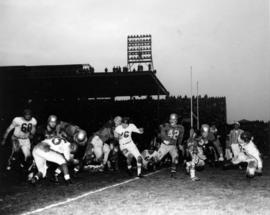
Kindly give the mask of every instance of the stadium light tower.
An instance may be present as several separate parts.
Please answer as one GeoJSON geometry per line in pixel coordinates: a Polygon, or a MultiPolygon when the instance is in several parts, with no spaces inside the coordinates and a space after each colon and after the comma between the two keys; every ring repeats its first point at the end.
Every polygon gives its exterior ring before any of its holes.
{"type": "Polygon", "coordinates": [[[134,69],[138,71],[145,71],[145,70],[149,71],[153,71],[154,69],[153,65],[152,52],[152,39],[151,35],[129,35],[127,38],[127,61],[128,71],[133,71],[134,69]]]}

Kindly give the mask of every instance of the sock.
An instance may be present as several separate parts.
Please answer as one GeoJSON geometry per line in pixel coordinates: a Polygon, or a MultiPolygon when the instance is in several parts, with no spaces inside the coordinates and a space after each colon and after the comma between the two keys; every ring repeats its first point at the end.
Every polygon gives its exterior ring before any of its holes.
{"type": "Polygon", "coordinates": [[[137,163],[137,175],[140,175],[141,173],[141,163],[137,163]]]}

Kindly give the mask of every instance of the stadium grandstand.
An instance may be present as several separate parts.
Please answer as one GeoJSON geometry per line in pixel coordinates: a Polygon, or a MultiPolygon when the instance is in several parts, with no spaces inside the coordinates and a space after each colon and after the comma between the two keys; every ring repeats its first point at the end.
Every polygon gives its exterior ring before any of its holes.
{"type": "MultiPolygon", "coordinates": [[[[73,65],[24,66],[10,66],[0,67],[1,103],[1,128],[6,127],[8,122],[25,107],[30,107],[34,112],[40,123],[49,115],[53,113],[57,115],[62,119],[73,122],[80,125],[89,131],[93,131],[107,120],[116,115],[129,116],[136,121],[139,125],[145,126],[146,130],[153,131],[153,126],[157,125],[165,120],[171,112],[177,112],[181,117],[185,126],[189,127],[190,100],[187,96],[171,97],[166,89],[156,75],[156,71],[108,72],[95,72],[93,67],[88,64],[77,64],[73,65]]],[[[200,123],[215,123],[221,126],[226,124],[226,101],[225,97],[215,98],[204,96],[200,98],[200,123]]],[[[196,108],[196,98],[194,98],[194,111],[196,108]]]]}

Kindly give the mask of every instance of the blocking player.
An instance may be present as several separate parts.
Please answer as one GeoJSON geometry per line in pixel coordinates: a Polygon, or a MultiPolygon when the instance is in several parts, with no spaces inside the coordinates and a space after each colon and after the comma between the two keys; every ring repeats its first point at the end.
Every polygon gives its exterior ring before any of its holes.
{"type": "Polygon", "coordinates": [[[220,140],[220,136],[218,135],[218,131],[215,125],[213,125],[210,127],[208,139],[212,142],[219,156],[218,161],[224,161],[223,151],[220,140]]]}
{"type": "Polygon", "coordinates": [[[248,163],[246,171],[246,176],[250,178],[254,177],[256,174],[260,176],[262,175],[263,161],[262,163],[261,155],[258,149],[255,144],[254,144],[252,135],[248,132],[243,132],[240,136],[239,138],[240,152],[237,157],[232,159],[232,163],[234,164],[238,164],[242,162],[244,162],[248,163]]]}
{"type": "Polygon", "coordinates": [[[143,168],[147,170],[151,169],[154,170],[156,169],[156,166],[158,162],[158,155],[157,151],[149,149],[146,149],[142,151],[141,155],[143,159],[143,168]]]}
{"type": "Polygon", "coordinates": [[[203,153],[203,149],[201,147],[198,143],[197,137],[197,133],[193,130],[195,129],[191,129],[190,132],[190,136],[188,140],[187,141],[187,151],[190,158],[190,160],[186,162],[186,172],[189,174],[192,181],[197,181],[201,179],[195,175],[195,168],[198,167],[203,167],[205,164],[206,157],[205,156],[203,153]]]}
{"type": "Polygon", "coordinates": [[[235,122],[234,125],[234,129],[231,130],[229,135],[230,143],[233,154],[233,158],[236,159],[238,156],[240,152],[239,138],[240,136],[244,131],[241,129],[240,128],[240,124],[239,122],[235,122]]]}
{"type": "Polygon", "coordinates": [[[33,137],[36,131],[37,120],[32,116],[32,111],[29,109],[25,109],[23,112],[23,116],[21,117],[15,117],[12,121],[12,122],[5,132],[4,136],[3,134],[2,146],[5,145],[8,134],[14,129],[11,139],[12,143],[12,151],[10,156],[8,160],[8,163],[6,169],[9,170],[11,169],[12,160],[16,159],[15,158],[14,156],[21,150],[24,156],[24,163],[20,165],[22,166],[20,167],[27,167],[31,162],[31,140],[33,137]]]}
{"type": "Polygon", "coordinates": [[[105,169],[106,164],[110,164],[108,158],[109,160],[109,156],[114,159],[113,160],[115,167],[116,171],[118,168],[118,147],[114,145],[113,141],[114,137],[114,132],[115,128],[121,124],[122,119],[120,116],[116,116],[113,121],[111,120],[106,123],[101,129],[94,133],[93,137],[89,139],[84,156],[84,159],[90,164],[93,159],[93,158],[98,162],[102,162],[102,165],[101,170],[105,169]],[[112,140],[110,143],[107,141],[112,140]]]}
{"type": "Polygon", "coordinates": [[[158,160],[161,161],[164,156],[169,153],[172,159],[171,170],[171,176],[175,178],[176,169],[178,162],[179,157],[178,152],[179,145],[183,142],[182,141],[184,133],[184,128],[182,125],[178,124],[178,115],[174,113],[171,113],[169,119],[169,123],[166,123],[160,126],[160,136],[162,140],[162,142],[159,149],[158,150],[158,160]]]}
{"type": "Polygon", "coordinates": [[[73,147],[74,143],[71,143],[62,138],[58,137],[54,137],[47,139],[43,140],[34,147],[33,151],[33,155],[36,167],[37,167],[38,173],[32,178],[31,183],[35,184],[39,179],[44,178],[46,177],[47,171],[47,161],[58,164],[60,166],[63,173],[66,184],[70,184],[71,182],[68,167],[68,162],[72,161],[72,157],[73,147]]]}
{"type": "Polygon", "coordinates": [[[48,117],[47,124],[45,125],[38,126],[36,134],[35,142],[39,143],[41,141],[45,139],[51,138],[58,135],[57,128],[58,123],[58,119],[56,115],[51,115],[48,117]]]}
{"type": "Polygon", "coordinates": [[[137,163],[137,175],[138,177],[142,177],[141,170],[142,166],[142,162],[143,160],[141,155],[137,147],[133,141],[131,136],[133,132],[140,134],[143,134],[144,131],[143,128],[137,128],[135,124],[130,123],[130,119],[128,117],[124,117],[121,124],[115,128],[114,134],[117,139],[119,139],[120,150],[127,159],[127,167],[130,175],[132,175],[132,161],[133,157],[136,159],[137,163]]]}
{"type": "Polygon", "coordinates": [[[69,141],[69,142],[77,144],[79,146],[85,146],[85,145],[87,142],[87,135],[86,131],[82,129],[78,126],[67,122],[61,121],[56,125],[57,134],[62,137],[69,141]]]}
{"type": "Polygon", "coordinates": [[[218,161],[217,149],[216,148],[213,142],[215,140],[214,135],[210,132],[210,128],[208,124],[202,124],[201,127],[201,135],[198,139],[198,144],[202,147],[207,158],[207,162],[212,165],[214,165],[216,161],[218,161]]]}
{"type": "MultiPolygon", "coordinates": [[[[74,149],[72,152],[73,156],[76,158],[74,163],[70,162],[70,165],[73,165],[74,169],[73,167],[74,177],[78,174],[81,169],[82,165],[82,160],[79,159],[82,157],[80,153],[82,152],[81,148],[86,145],[88,139],[86,131],[82,129],[78,126],[67,122],[61,121],[56,125],[57,136],[61,137],[65,139],[72,144],[74,149]]],[[[61,172],[58,168],[55,173],[55,180],[57,181],[57,175],[61,172]]]]}

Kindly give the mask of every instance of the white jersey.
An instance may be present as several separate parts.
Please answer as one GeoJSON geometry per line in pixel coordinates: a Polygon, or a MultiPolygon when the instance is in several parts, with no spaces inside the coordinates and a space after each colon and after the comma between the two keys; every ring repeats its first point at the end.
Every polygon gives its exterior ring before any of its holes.
{"type": "Polygon", "coordinates": [[[37,120],[33,117],[28,121],[26,120],[22,117],[15,117],[12,122],[11,127],[12,128],[14,128],[14,133],[12,134],[18,138],[24,139],[29,138],[29,136],[34,126],[35,127],[37,124],[37,120]]]}
{"type": "Polygon", "coordinates": [[[244,143],[240,144],[245,154],[247,154],[247,155],[252,157],[256,159],[256,160],[260,160],[260,153],[256,146],[253,142],[253,141],[248,142],[250,143],[244,143]]]}
{"type": "Polygon", "coordinates": [[[124,126],[120,125],[115,128],[115,132],[120,135],[119,140],[119,144],[122,145],[123,145],[133,142],[131,136],[132,132],[139,133],[141,134],[142,133],[135,125],[131,123],[132,124],[129,124],[127,128],[123,128],[123,127],[124,126]]]}
{"type": "Polygon", "coordinates": [[[50,149],[64,155],[64,156],[66,160],[70,160],[71,156],[71,143],[62,138],[58,137],[54,137],[52,138],[43,140],[40,144],[44,146],[45,145],[49,145],[50,149]]]}

